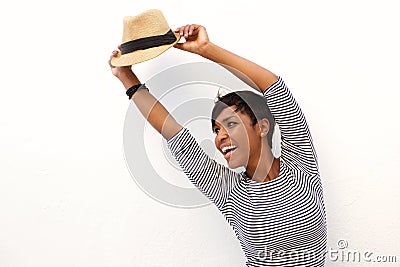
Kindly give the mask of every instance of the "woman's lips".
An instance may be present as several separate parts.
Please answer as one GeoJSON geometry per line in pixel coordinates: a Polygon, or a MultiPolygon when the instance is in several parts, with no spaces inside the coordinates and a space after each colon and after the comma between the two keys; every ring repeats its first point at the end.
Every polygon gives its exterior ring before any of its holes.
{"type": "Polygon", "coordinates": [[[226,160],[230,159],[230,158],[232,154],[237,148],[234,149],[229,151],[225,154],[224,153],[224,157],[226,160]]]}

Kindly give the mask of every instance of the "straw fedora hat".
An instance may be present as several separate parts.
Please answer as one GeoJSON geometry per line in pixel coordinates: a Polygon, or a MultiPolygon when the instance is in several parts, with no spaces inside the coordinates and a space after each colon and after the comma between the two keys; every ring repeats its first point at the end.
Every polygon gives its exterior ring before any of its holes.
{"type": "Polygon", "coordinates": [[[126,66],[136,64],[153,58],[161,54],[178,42],[180,38],[179,33],[173,33],[161,11],[156,9],[150,9],[136,16],[128,16],[123,18],[123,34],[121,48],[121,52],[118,52],[118,55],[112,58],[111,63],[114,66],[126,66]]]}

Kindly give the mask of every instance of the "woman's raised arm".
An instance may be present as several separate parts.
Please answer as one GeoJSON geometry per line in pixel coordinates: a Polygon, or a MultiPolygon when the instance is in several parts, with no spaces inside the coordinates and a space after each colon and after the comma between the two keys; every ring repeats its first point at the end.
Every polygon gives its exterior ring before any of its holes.
{"type": "MultiPolygon", "coordinates": [[[[182,129],[182,126],[178,123],[175,120],[162,104],[147,90],[138,90],[132,97],[132,99],[142,114],[151,125],[167,140],[171,139],[172,137],[182,129]]],[[[110,58],[109,64],[111,68],[113,75],[117,77],[123,84],[126,90],[135,85],[141,84],[136,75],[132,72],[131,66],[119,67],[112,66],[110,62],[112,57],[117,56],[117,51],[114,51],[110,58]]]]}
{"type": "Polygon", "coordinates": [[[174,32],[179,32],[181,36],[185,38],[186,42],[175,44],[175,48],[194,53],[206,58],[223,66],[226,68],[239,78],[255,89],[261,92],[279,79],[275,74],[251,61],[239,56],[216,45],[209,40],[205,27],[197,24],[189,24],[178,28],[174,32]]]}

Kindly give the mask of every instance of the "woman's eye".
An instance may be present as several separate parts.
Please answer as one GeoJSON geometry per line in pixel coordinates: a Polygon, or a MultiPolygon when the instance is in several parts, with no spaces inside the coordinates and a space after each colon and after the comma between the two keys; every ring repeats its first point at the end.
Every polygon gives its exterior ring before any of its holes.
{"type": "Polygon", "coordinates": [[[237,123],[233,122],[228,122],[227,124],[228,128],[229,128],[235,125],[237,123]]]}
{"type": "Polygon", "coordinates": [[[218,128],[214,128],[213,131],[215,134],[218,134],[219,130],[218,128]]]}

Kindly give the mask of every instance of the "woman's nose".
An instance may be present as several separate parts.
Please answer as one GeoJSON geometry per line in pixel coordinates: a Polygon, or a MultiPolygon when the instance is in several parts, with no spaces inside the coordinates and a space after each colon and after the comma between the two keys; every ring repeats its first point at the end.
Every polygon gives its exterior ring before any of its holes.
{"type": "Polygon", "coordinates": [[[225,129],[221,127],[221,129],[219,130],[216,138],[219,144],[226,139],[229,138],[229,134],[228,133],[225,129]]]}

